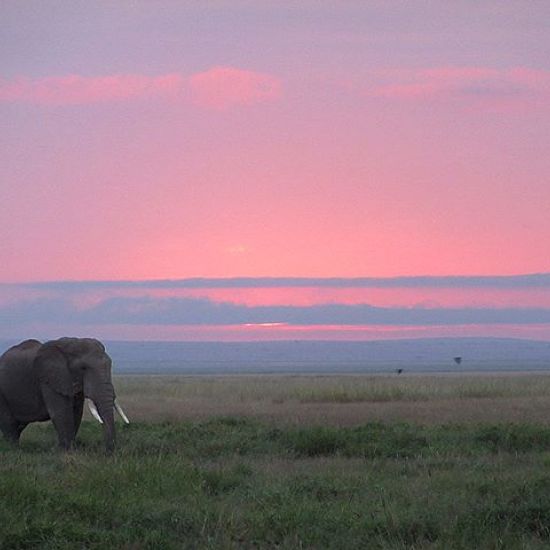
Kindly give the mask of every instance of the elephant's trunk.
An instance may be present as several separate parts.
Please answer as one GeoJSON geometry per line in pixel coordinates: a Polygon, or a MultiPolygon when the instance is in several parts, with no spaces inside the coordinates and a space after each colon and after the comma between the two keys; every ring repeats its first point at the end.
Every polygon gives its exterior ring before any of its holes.
{"type": "Polygon", "coordinates": [[[103,421],[104,441],[107,452],[113,452],[115,445],[115,432],[114,409],[114,398],[110,401],[96,401],[98,411],[103,421]]]}
{"type": "Polygon", "coordinates": [[[114,399],[115,399],[114,389],[110,380],[92,380],[89,384],[85,384],[85,394],[89,398],[95,403],[98,412],[103,422],[104,439],[106,450],[111,453],[114,449],[115,443],[114,399]],[[87,385],[90,391],[86,391],[87,385]]]}

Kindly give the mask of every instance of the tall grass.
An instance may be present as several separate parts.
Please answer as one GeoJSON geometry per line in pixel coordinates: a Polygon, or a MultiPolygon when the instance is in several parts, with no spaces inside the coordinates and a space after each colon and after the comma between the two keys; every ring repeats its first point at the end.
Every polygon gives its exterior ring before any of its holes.
{"type": "Polygon", "coordinates": [[[145,388],[148,393],[159,394],[168,399],[210,398],[240,400],[263,400],[286,401],[294,399],[305,401],[334,401],[339,402],[442,399],[466,397],[526,397],[545,396],[550,393],[550,376],[540,375],[473,375],[457,376],[357,375],[284,375],[272,376],[268,375],[188,376],[118,376],[117,383],[128,397],[143,395],[145,388]]]}
{"type": "Polygon", "coordinates": [[[422,422],[544,421],[550,417],[550,376],[542,375],[516,376],[355,376],[326,376],[238,376],[120,377],[116,379],[117,392],[135,419],[146,421],[195,419],[201,420],[220,415],[251,416],[269,421],[345,425],[361,424],[368,420],[422,422]]]}

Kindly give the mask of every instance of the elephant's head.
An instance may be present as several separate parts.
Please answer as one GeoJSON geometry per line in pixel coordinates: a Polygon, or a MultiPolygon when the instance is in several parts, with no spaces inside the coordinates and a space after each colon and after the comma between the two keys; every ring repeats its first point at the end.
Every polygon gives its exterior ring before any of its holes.
{"type": "Polygon", "coordinates": [[[68,396],[75,396],[82,393],[96,405],[98,413],[102,420],[106,447],[108,451],[114,450],[115,436],[114,409],[115,405],[115,394],[111,378],[111,370],[112,362],[103,345],[95,339],[83,338],[63,338],[47,342],[40,347],[34,364],[40,383],[48,385],[51,389],[60,394],[68,396]]]}

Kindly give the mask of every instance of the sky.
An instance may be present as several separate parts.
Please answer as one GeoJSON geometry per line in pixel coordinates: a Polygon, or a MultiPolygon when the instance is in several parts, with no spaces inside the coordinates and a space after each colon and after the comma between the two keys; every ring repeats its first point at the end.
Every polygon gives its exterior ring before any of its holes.
{"type": "Polygon", "coordinates": [[[517,275],[550,273],[550,4],[545,1],[298,1],[104,2],[2,1],[0,10],[0,338],[49,337],[71,333],[126,339],[172,339],[371,338],[466,335],[527,337],[550,340],[550,282],[516,279],[517,275]]]}

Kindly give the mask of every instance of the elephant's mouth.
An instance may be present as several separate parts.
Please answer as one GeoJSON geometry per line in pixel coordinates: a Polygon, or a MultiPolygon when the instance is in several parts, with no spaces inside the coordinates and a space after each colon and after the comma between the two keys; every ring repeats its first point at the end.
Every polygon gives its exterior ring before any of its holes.
{"type": "MultiPolygon", "coordinates": [[[[90,411],[92,415],[100,424],[104,423],[101,417],[95,404],[92,399],[87,399],[87,403],[90,411]]],[[[122,408],[115,399],[114,404],[114,408],[119,415],[120,415],[122,419],[126,424],[130,423],[128,418],[122,408]]]]}

